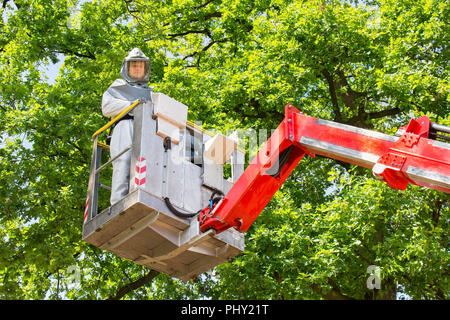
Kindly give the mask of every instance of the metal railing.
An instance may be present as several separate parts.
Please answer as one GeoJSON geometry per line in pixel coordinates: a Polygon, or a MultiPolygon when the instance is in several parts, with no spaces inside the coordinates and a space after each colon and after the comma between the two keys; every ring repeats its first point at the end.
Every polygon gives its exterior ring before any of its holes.
{"type": "Polygon", "coordinates": [[[140,101],[138,100],[137,99],[134,103],[124,110],[118,115],[105,125],[94,133],[92,137],[94,139],[101,133],[108,129],[109,128],[115,123],[121,119],[139,104],[140,101]]]}
{"type": "Polygon", "coordinates": [[[85,211],[86,211],[84,221],[85,222],[95,217],[98,213],[98,191],[100,187],[111,191],[111,187],[100,183],[100,172],[110,165],[115,160],[132,148],[132,144],[123,150],[117,155],[102,165],[101,161],[103,149],[109,150],[111,148],[108,144],[98,141],[99,135],[103,133],[119,121],[139,104],[139,100],[136,101],[98,130],[92,135],[93,143],[93,151],[92,155],[89,180],[86,206],[85,211]]]}

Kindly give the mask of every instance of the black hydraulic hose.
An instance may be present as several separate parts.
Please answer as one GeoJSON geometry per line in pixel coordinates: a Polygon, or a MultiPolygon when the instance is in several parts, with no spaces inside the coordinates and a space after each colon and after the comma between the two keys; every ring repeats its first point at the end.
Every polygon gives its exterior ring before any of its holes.
{"type": "Polygon", "coordinates": [[[212,204],[216,204],[221,200],[222,200],[223,197],[221,196],[217,196],[219,197],[214,197],[212,200],[212,204]]]}
{"type": "Polygon", "coordinates": [[[224,195],[225,194],[221,191],[217,189],[214,189],[210,197],[210,201],[213,200],[214,196],[217,194],[219,194],[222,198],[224,195]]]}
{"type": "Polygon", "coordinates": [[[172,213],[173,213],[177,216],[183,218],[190,218],[195,216],[200,213],[201,210],[195,213],[190,213],[182,212],[176,209],[171,203],[169,198],[165,196],[164,200],[166,204],[166,205],[172,213]]]}
{"type": "MultiPolygon", "coordinates": [[[[201,210],[195,213],[189,213],[180,211],[174,207],[171,203],[169,198],[165,197],[164,199],[165,203],[169,210],[177,216],[183,218],[191,218],[195,216],[201,212],[201,210]]],[[[163,145],[166,152],[171,149],[171,141],[170,137],[166,137],[163,141],[163,145]]]]}
{"type": "MultiPolygon", "coordinates": [[[[191,218],[199,214],[202,210],[202,209],[198,211],[195,213],[182,212],[175,208],[171,203],[169,198],[165,196],[164,200],[166,205],[172,213],[173,213],[177,216],[183,218],[191,218]]],[[[223,197],[223,192],[219,190],[215,189],[211,195],[210,200],[210,206],[211,206],[219,202],[223,197]],[[216,194],[220,194],[220,196],[214,197],[216,194]]]]}
{"type": "Polygon", "coordinates": [[[285,165],[290,157],[292,151],[294,146],[290,146],[281,152],[281,153],[278,160],[267,172],[271,172],[274,168],[277,168],[277,171],[274,173],[270,174],[271,176],[275,178],[279,177],[280,174],[282,169],[285,165]]]}
{"type": "MultiPolygon", "coordinates": [[[[165,203],[169,210],[177,216],[183,218],[191,218],[199,214],[202,210],[203,209],[201,209],[195,213],[184,212],[180,211],[174,207],[171,203],[169,198],[165,197],[164,199],[165,203]]],[[[224,195],[222,191],[215,189],[214,190],[211,195],[210,200],[210,205],[212,208],[212,205],[220,201],[224,195]],[[213,197],[217,194],[221,194],[221,197],[213,197]]],[[[170,137],[166,137],[163,141],[163,145],[166,152],[171,149],[171,141],[170,137]]]]}

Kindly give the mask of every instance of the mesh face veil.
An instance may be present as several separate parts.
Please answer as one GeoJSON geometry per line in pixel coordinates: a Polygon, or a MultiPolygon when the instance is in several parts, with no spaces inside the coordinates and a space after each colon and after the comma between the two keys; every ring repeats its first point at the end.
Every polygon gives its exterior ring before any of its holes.
{"type": "Polygon", "coordinates": [[[148,57],[138,48],[134,48],[123,61],[121,75],[127,82],[132,83],[146,83],[149,81],[150,67],[150,61],[148,57]],[[142,63],[135,63],[140,62],[142,63]]]}
{"type": "Polygon", "coordinates": [[[129,78],[137,81],[141,81],[145,80],[149,72],[149,61],[143,60],[136,60],[135,59],[127,61],[127,67],[126,65],[127,73],[127,74],[129,78]]]}

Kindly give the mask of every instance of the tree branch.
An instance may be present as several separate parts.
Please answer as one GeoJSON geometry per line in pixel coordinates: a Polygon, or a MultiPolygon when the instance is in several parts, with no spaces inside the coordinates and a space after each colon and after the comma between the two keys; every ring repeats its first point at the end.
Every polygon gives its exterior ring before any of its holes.
{"type": "MultiPolygon", "coordinates": [[[[222,17],[222,13],[219,11],[215,11],[217,12],[212,12],[204,15],[203,17],[202,15],[202,20],[206,21],[211,19],[214,18],[218,18],[222,17]]],[[[200,19],[197,17],[194,18],[189,20],[189,23],[198,22],[200,19]]],[[[172,23],[168,22],[163,24],[163,27],[166,27],[170,25],[172,23]]],[[[173,14],[173,15],[177,14],[181,14],[181,12],[177,11],[176,10],[173,14]]],[[[195,9],[200,8],[202,7],[197,7],[193,9],[195,9]]]]}
{"type": "Polygon", "coordinates": [[[328,84],[331,100],[335,114],[335,118],[334,120],[338,122],[342,121],[342,117],[340,111],[337,98],[335,84],[332,76],[329,72],[329,71],[325,69],[321,71],[326,80],[328,84]]]}
{"type": "Polygon", "coordinates": [[[385,110],[374,112],[369,112],[367,115],[368,119],[374,119],[381,118],[386,116],[395,115],[401,113],[401,110],[397,107],[394,108],[385,110]]]}
{"type": "Polygon", "coordinates": [[[335,281],[330,278],[328,278],[328,284],[331,285],[332,289],[327,292],[324,293],[321,288],[317,285],[315,284],[311,284],[310,286],[313,291],[325,299],[330,300],[353,300],[353,298],[347,296],[342,293],[340,289],[335,282],[335,281]]]}
{"type": "Polygon", "coordinates": [[[127,294],[141,287],[150,283],[159,273],[158,271],[152,270],[151,270],[144,276],[135,281],[130,283],[119,289],[115,295],[111,297],[109,297],[105,300],[118,300],[125,296],[127,294]]]}
{"type": "MultiPolygon", "coordinates": [[[[189,58],[192,58],[200,53],[205,52],[216,43],[222,43],[228,41],[228,39],[224,38],[226,39],[215,41],[213,40],[210,42],[204,47],[199,51],[196,51],[182,58],[185,60],[189,58]]],[[[186,67],[199,67],[200,65],[200,61],[202,56],[199,56],[195,65],[190,65],[186,67]]]]}
{"type": "Polygon", "coordinates": [[[354,253],[357,255],[369,265],[373,265],[374,263],[374,262],[364,256],[360,253],[360,248],[359,248],[355,250],[354,249],[354,253]]]}
{"type": "Polygon", "coordinates": [[[95,55],[89,52],[87,54],[79,53],[65,47],[59,50],[50,50],[49,52],[65,54],[70,54],[76,56],[80,58],[87,58],[95,60],[96,59],[95,55]]]}
{"type": "MultiPolygon", "coordinates": [[[[337,93],[345,105],[354,111],[356,109],[358,102],[357,104],[356,100],[362,97],[366,97],[368,93],[353,90],[347,80],[347,75],[346,77],[343,71],[338,69],[336,73],[340,80],[336,84],[337,90],[338,90],[344,87],[346,88],[346,92],[337,92],[337,93]]],[[[364,111],[361,104],[359,104],[358,110],[360,113],[364,111]]]]}
{"type": "Polygon", "coordinates": [[[211,3],[215,1],[213,0],[208,0],[210,1],[206,1],[206,2],[195,7],[193,8],[196,9],[200,9],[207,6],[211,3]]]}
{"type": "MultiPolygon", "coordinates": [[[[81,53],[73,51],[73,50],[68,48],[64,45],[63,44],[61,49],[51,50],[47,48],[41,43],[39,43],[38,46],[44,54],[47,53],[52,53],[71,54],[80,58],[82,57],[89,58],[95,60],[96,58],[94,54],[89,52],[86,54],[81,53]]],[[[33,38],[30,32],[26,32],[27,35],[31,38],[33,38]]]]}
{"type": "Polygon", "coordinates": [[[209,30],[205,29],[201,30],[190,30],[185,32],[174,34],[168,34],[168,37],[171,39],[182,36],[185,36],[189,34],[207,34],[209,37],[210,33],[209,30]]]}

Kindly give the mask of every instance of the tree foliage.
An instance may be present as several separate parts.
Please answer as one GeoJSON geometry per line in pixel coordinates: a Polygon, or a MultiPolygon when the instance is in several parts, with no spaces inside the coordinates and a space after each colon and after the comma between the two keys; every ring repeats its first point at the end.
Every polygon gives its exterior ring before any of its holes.
{"type": "Polygon", "coordinates": [[[106,298],[177,299],[210,297],[217,299],[394,299],[399,292],[416,299],[449,299],[448,275],[449,197],[443,193],[411,186],[404,192],[393,190],[373,179],[367,171],[327,159],[303,160],[246,234],[246,252],[214,269],[214,276],[206,274],[186,284],[101,251],[81,241],[81,231],[91,148],[91,134],[106,122],[100,111],[101,95],[118,75],[122,59],[131,48],[140,47],[152,61],[151,87],[189,105],[189,119],[199,121],[211,129],[272,129],[283,119],[284,104],[291,103],[308,115],[381,131],[391,134],[412,117],[427,115],[435,122],[450,125],[448,57],[450,4],[442,0],[319,1],[267,0],[168,0],[161,1],[103,0],[80,2],[61,0],[7,0],[2,2],[0,44],[0,213],[0,297],[4,299],[102,299],[106,298]],[[367,268],[376,264],[381,270],[381,289],[373,291],[366,288],[367,268]],[[66,281],[71,275],[67,268],[74,265],[81,271],[81,288],[70,288],[66,281]],[[63,63],[54,82],[47,79],[44,70],[57,62],[63,63]]]}

